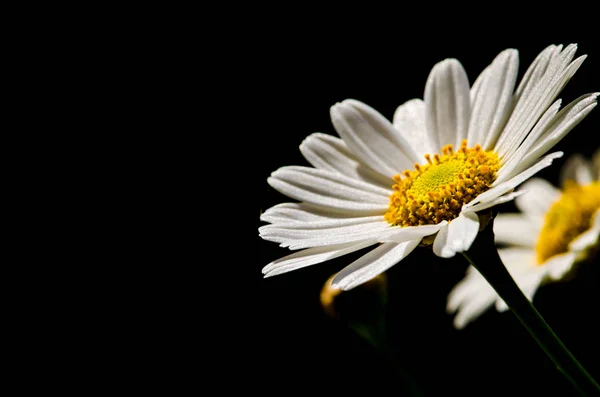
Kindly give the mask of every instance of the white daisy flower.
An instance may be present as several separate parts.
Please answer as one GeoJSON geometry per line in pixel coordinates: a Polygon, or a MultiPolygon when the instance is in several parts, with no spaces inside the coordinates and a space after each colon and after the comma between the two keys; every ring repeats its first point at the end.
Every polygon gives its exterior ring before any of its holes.
{"type": "Polygon", "coordinates": [[[512,190],[563,154],[558,152],[543,156],[595,107],[597,94],[584,95],[559,111],[561,100],[554,100],[583,62],[585,55],[574,59],[576,44],[565,47],[552,45],[540,53],[526,71],[519,85],[515,88],[518,70],[518,53],[514,48],[501,52],[470,86],[466,73],[457,59],[445,59],[434,66],[425,85],[424,100],[414,98],[396,109],[392,123],[366,104],[350,99],[333,105],[330,112],[333,126],[342,139],[317,132],[309,136],[300,145],[301,154],[315,167],[287,166],[274,171],[267,181],[274,189],[300,202],[278,204],[264,212],[260,219],[271,224],[259,228],[260,236],[297,252],[270,263],[263,270],[265,278],[326,261],[371,246],[377,246],[336,274],[332,284],[334,288],[348,290],[378,275],[403,259],[421,243],[431,244],[436,255],[447,258],[469,249],[480,228],[477,212],[510,200],[519,195],[512,190]]]}
{"type": "MultiPolygon", "coordinates": [[[[510,247],[498,249],[499,255],[517,284],[526,296],[531,300],[540,285],[563,279],[577,262],[587,257],[591,250],[597,247],[600,230],[600,150],[593,156],[593,164],[578,155],[570,157],[561,171],[562,190],[559,190],[543,179],[535,178],[525,182],[519,190],[528,192],[517,198],[515,202],[522,214],[499,214],[494,221],[495,242],[499,244],[505,244],[510,247]]],[[[447,308],[449,312],[457,312],[454,321],[455,327],[460,329],[473,320],[494,304],[499,311],[508,310],[507,306],[503,300],[474,267],[470,266],[464,279],[455,286],[448,297],[447,308]]]]}

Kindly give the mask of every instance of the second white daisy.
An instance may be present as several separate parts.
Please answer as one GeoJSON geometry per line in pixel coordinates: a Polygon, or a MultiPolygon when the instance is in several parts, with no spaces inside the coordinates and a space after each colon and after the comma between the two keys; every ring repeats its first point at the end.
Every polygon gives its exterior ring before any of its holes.
{"type": "MultiPolygon", "coordinates": [[[[528,181],[521,186],[520,191],[527,192],[514,201],[522,214],[499,214],[494,221],[495,242],[509,246],[498,250],[500,256],[516,283],[527,297],[531,300],[541,284],[563,279],[577,262],[587,257],[591,250],[597,247],[600,230],[600,149],[590,162],[578,155],[571,156],[561,171],[561,191],[543,179],[535,178],[528,181]]],[[[495,291],[474,267],[470,266],[464,279],[455,286],[448,297],[447,308],[449,312],[457,312],[454,321],[455,327],[462,328],[494,304],[499,311],[508,310],[507,306],[495,291]]]]}

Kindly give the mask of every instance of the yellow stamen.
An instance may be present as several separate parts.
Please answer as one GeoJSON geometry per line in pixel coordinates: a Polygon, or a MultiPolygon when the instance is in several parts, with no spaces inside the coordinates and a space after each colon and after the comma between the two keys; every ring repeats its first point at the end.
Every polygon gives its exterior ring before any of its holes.
{"type": "Polygon", "coordinates": [[[560,197],[551,207],[544,218],[544,225],[540,233],[536,247],[537,261],[538,265],[542,264],[554,255],[568,252],[568,247],[571,241],[590,228],[594,214],[600,209],[600,182],[595,182],[586,186],[581,186],[572,181],[568,181],[560,197]]]}
{"type": "Polygon", "coordinates": [[[422,165],[415,164],[415,171],[406,170],[402,173],[404,178],[400,184],[400,176],[396,175],[394,179],[397,183],[393,185],[394,192],[390,197],[390,204],[385,216],[386,221],[395,226],[414,226],[439,223],[444,220],[450,221],[458,216],[463,205],[473,200],[478,195],[487,190],[496,178],[500,165],[500,160],[496,152],[490,151],[484,151],[479,144],[472,148],[467,148],[467,141],[463,140],[459,149],[455,152],[452,145],[447,145],[442,148],[442,154],[425,154],[426,163],[422,165]]]}

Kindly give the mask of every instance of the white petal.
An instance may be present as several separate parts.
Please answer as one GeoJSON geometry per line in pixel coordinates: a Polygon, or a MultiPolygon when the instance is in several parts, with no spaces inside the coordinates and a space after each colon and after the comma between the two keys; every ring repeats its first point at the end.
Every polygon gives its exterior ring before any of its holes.
{"type": "Polygon", "coordinates": [[[505,156],[501,159],[501,163],[503,166],[499,174],[501,176],[514,169],[535,144],[537,144],[540,138],[555,121],[555,117],[559,110],[562,102],[562,100],[558,99],[549,107],[516,151],[509,155],[505,156]]]}
{"type": "Polygon", "coordinates": [[[519,274],[522,270],[536,267],[535,250],[531,248],[517,247],[510,247],[508,248],[499,248],[498,253],[503,263],[511,275],[519,274]]]}
{"type": "Polygon", "coordinates": [[[292,249],[297,249],[358,241],[366,239],[376,240],[398,231],[383,220],[372,221],[370,216],[369,218],[361,218],[349,219],[344,222],[340,220],[332,222],[323,222],[316,224],[280,224],[263,226],[259,228],[259,233],[260,237],[266,240],[280,243],[280,246],[292,249]]]}
{"type": "Polygon", "coordinates": [[[594,216],[589,229],[581,234],[576,238],[569,244],[569,249],[575,251],[581,251],[585,250],[590,247],[596,245],[598,241],[600,233],[600,211],[597,211],[594,216]]]}
{"type": "Polygon", "coordinates": [[[416,240],[400,243],[385,243],[366,254],[343,269],[332,279],[332,287],[338,289],[349,290],[377,276],[399,262],[417,247],[420,240],[416,240]]]}
{"type": "Polygon", "coordinates": [[[441,236],[438,234],[433,246],[434,253],[438,256],[445,258],[453,257],[458,252],[467,251],[476,237],[479,229],[479,220],[476,212],[462,212],[459,216],[450,222],[447,227],[447,235],[441,236]],[[437,241],[440,237],[440,242],[437,241]]]}
{"type": "Polygon", "coordinates": [[[545,180],[540,178],[533,178],[523,183],[519,189],[521,191],[526,191],[527,193],[516,199],[515,203],[518,209],[531,219],[537,219],[545,217],[545,216],[550,209],[554,202],[558,200],[561,194],[560,190],[559,190],[545,180]]]}
{"type": "Polygon", "coordinates": [[[521,153],[522,157],[515,154],[511,160],[512,166],[504,165],[498,175],[498,178],[495,183],[499,183],[509,178],[534,163],[540,156],[548,151],[555,145],[572,129],[582,120],[587,116],[596,105],[596,98],[599,93],[593,93],[581,97],[571,103],[556,115],[554,120],[548,126],[542,136],[532,143],[521,153]]]}
{"type": "Polygon", "coordinates": [[[397,230],[397,232],[392,234],[387,235],[382,239],[378,241],[382,242],[404,242],[409,240],[422,239],[423,237],[431,235],[435,233],[442,227],[448,223],[445,221],[443,221],[438,224],[434,225],[425,225],[410,227],[403,227],[397,230]]]}
{"type": "MultiPolygon", "coordinates": [[[[546,270],[539,267],[530,267],[524,272],[514,275],[513,278],[525,296],[531,301],[532,301],[536,291],[543,282],[546,273],[546,270]]],[[[496,301],[496,309],[501,312],[508,310],[508,307],[502,298],[498,297],[496,301]]]]}
{"type": "Polygon", "coordinates": [[[466,212],[477,212],[508,202],[525,193],[525,191],[515,191],[517,192],[512,192],[496,198],[492,199],[488,201],[482,202],[469,207],[463,205],[463,210],[466,212]]]}
{"type": "Polygon", "coordinates": [[[485,68],[475,80],[475,81],[471,87],[470,92],[470,101],[472,109],[476,98],[479,96],[479,91],[481,87],[483,82],[489,77],[488,72],[491,67],[491,65],[490,65],[485,68]]]}
{"type": "Polygon", "coordinates": [[[364,164],[386,177],[390,178],[406,169],[412,169],[413,165],[418,160],[414,152],[404,137],[401,136],[391,123],[375,110],[357,100],[346,100],[333,106],[330,112],[333,125],[336,130],[350,149],[364,164]]]}
{"type": "MultiPolygon", "coordinates": [[[[528,298],[531,301],[535,292],[542,281],[547,271],[543,268],[536,265],[535,250],[530,248],[511,247],[511,248],[498,249],[498,253],[503,263],[509,272],[514,281],[528,298]]],[[[496,309],[499,311],[506,311],[508,307],[501,297],[498,296],[496,302],[496,309]]]]}
{"type": "Polygon", "coordinates": [[[274,224],[266,225],[259,228],[260,233],[276,230],[287,231],[290,236],[304,236],[307,238],[317,235],[333,233],[334,230],[343,229],[339,232],[345,232],[359,231],[363,228],[369,225],[374,225],[381,224],[390,227],[384,219],[382,215],[376,216],[361,217],[345,218],[333,218],[317,219],[311,222],[291,220],[286,222],[281,222],[274,224]]]}
{"type": "Polygon", "coordinates": [[[457,59],[447,59],[436,64],[431,71],[426,84],[424,96],[426,108],[426,124],[430,142],[436,143],[436,147],[432,148],[435,152],[439,152],[441,148],[447,144],[452,144],[458,147],[462,139],[466,138],[470,114],[470,104],[469,83],[463,67],[457,59]]]}
{"type": "Polygon", "coordinates": [[[574,154],[569,157],[561,169],[560,176],[561,184],[564,188],[567,180],[573,181],[580,185],[588,185],[594,181],[593,171],[590,163],[579,154],[574,154]]]}
{"type": "Polygon", "coordinates": [[[370,215],[384,214],[387,210],[389,202],[389,192],[382,188],[350,178],[341,174],[312,168],[292,166],[281,168],[273,173],[267,181],[272,187],[289,197],[315,205],[328,207],[332,210],[345,211],[352,211],[357,214],[370,215]]]}
{"type": "Polygon", "coordinates": [[[520,214],[500,214],[496,216],[493,226],[496,243],[516,245],[530,247],[535,247],[539,233],[539,232],[529,219],[520,214]]]}
{"type": "MultiPolygon", "coordinates": [[[[458,311],[454,323],[457,328],[462,328],[469,322],[476,318],[495,302],[497,308],[503,305],[503,301],[485,279],[473,266],[469,266],[465,278],[453,288],[448,297],[447,308],[448,312],[458,311]]],[[[539,280],[544,272],[537,269],[532,264],[531,259],[533,254],[532,250],[519,248],[511,248],[509,249],[500,249],[499,253],[505,265],[521,289],[531,298],[533,293],[530,287],[534,280],[535,273],[541,273],[537,277],[539,285],[539,280]]]]}
{"type": "Polygon", "coordinates": [[[576,252],[568,252],[563,254],[553,256],[543,264],[547,271],[548,276],[554,280],[558,280],[562,278],[572,267],[576,260],[576,252]]]}
{"type": "Polygon", "coordinates": [[[422,162],[425,154],[432,154],[436,152],[435,147],[437,147],[437,139],[434,144],[429,141],[429,137],[427,133],[425,117],[425,104],[423,100],[419,99],[414,99],[406,102],[397,108],[393,117],[393,124],[403,137],[404,136],[414,151],[419,161],[422,162]]]}
{"type": "Polygon", "coordinates": [[[447,245],[448,240],[449,224],[446,224],[441,227],[438,232],[436,236],[432,247],[434,254],[440,257],[444,257],[444,249],[447,245]]]}
{"type": "Polygon", "coordinates": [[[471,145],[478,143],[486,150],[493,148],[499,134],[506,121],[512,106],[512,96],[517,76],[519,60],[517,50],[509,49],[500,53],[482,74],[479,87],[474,95],[467,138],[471,145]]]}
{"type": "Polygon", "coordinates": [[[449,224],[449,233],[448,240],[453,240],[452,250],[458,253],[469,250],[478,233],[480,225],[478,215],[474,212],[465,211],[461,213],[457,218],[452,221],[455,225],[449,224]]]}
{"type": "Polygon", "coordinates": [[[489,308],[490,308],[498,297],[496,292],[482,276],[477,272],[468,279],[463,280],[464,285],[462,290],[458,289],[451,291],[447,311],[451,308],[450,304],[455,305],[457,312],[453,322],[455,328],[460,329],[464,328],[467,324],[473,321],[489,308]]]}
{"type": "Polygon", "coordinates": [[[324,207],[317,207],[304,203],[280,203],[268,209],[261,215],[260,220],[265,222],[274,223],[272,224],[295,222],[309,222],[320,221],[330,219],[340,219],[344,218],[355,217],[352,213],[332,213],[322,208],[324,207]]]}
{"type": "Polygon", "coordinates": [[[381,186],[390,187],[393,183],[393,179],[384,177],[373,171],[360,162],[347,146],[342,139],[333,136],[320,133],[314,133],[307,137],[300,146],[300,150],[309,163],[315,167],[320,169],[337,172],[352,178],[369,182],[381,186]]]}
{"type": "MultiPolygon", "coordinates": [[[[504,300],[498,297],[496,301],[495,307],[497,311],[502,312],[506,311],[509,309],[507,305],[504,300]]],[[[530,301],[532,300],[530,297],[530,301]]]]}
{"type": "Polygon", "coordinates": [[[507,181],[497,184],[494,182],[491,189],[477,196],[474,200],[463,207],[463,211],[474,206],[478,203],[484,203],[492,200],[510,191],[538,172],[542,169],[548,167],[554,159],[562,157],[563,153],[561,152],[556,152],[547,155],[536,163],[536,164],[507,181]]]}
{"type": "Polygon", "coordinates": [[[478,317],[491,307],[495,299],[495,295],[490,292],[494,290],[490,287],[489,293],[482,293],[478,295],[477,299],[471,299],[458,311],[456,316],[454,319],[453,324],[456,329],[463,329],[467,325],[478,317]]]}
{"type": "Polygon", "coordinates": [[[478,272],[476,268],[471,265],[467,269],[465,277],[453,287],[448,296],[446,308],[447,313],[452,313],[454,312],[480,290],[482,287],[489,286],[489,284],[482,275],[478,272]]]}
{"type": "Polygon", "coordinates": [[[570,64],[576,50],[576,45],[570,45],[556,58],[551,61],[546,71],[532,91],[530,95],[521,97],[505,127],[495,147],[497,153],[502,157],[509,155],[514,152],[525,138],[540,117],[550,105],[579,67],[585,58],[585,56],[580,57],[570,64]]]}
{"type": "Polygon", "coordinates": [[[312,265],[324,262],[369,246],[377,243],[372,240],[367,240],[356,243],[349,243],[326,246],[306,249],[281,258],[265,266],[262,271],[265,277],[269,277],[312,265]]]}
{"type": "Polygon", "coordinates": [[[551,60],[557,57],[560,53],[562,49],[562,45],[550,45],[543,50],[535,59],[531,64],[521,80],[521,81],[515,92],[515,98],[517,100],[523,96],[529,96],[531,92],[537,84],[540,78],[544,75],[551,60]]]}

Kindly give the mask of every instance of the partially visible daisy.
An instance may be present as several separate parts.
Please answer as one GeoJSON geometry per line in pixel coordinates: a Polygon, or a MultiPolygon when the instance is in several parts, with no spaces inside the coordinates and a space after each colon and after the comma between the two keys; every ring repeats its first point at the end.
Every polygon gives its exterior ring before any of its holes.
{"type": "Polygon", "coordinates": [[[289,166],[274,171],[267,182],[276,190],[298,201],[276,205],[263,213],[260,219],[271,224],[259,228],[260,236],[297,252],[268,264],[263,270],[265,278],[329,260],[368,247],[374,248],[339,272],[332,281],[332,287],[348,290],[378,275],[403,259],[421,243],[432,245],[434,253],[441,257],[449,257],[469,249],[480,228],[478,212],[511,200],[518,195],[513,189],[563,154],[556,152],[542,157],[595,107],[597,94],[586,94],[560,110],[561,100],[554,100],[583,62],[585,55],[574,59],[576,44],[565,47],[551,45],[537,56],[515,89],[518,70],[518,52],[512,48],[501,52],[479,76],[471,87],[462,65],[455,59],[445,59],[434,66],[425,85],[424,100],[414,99],[403,104],[395,112],[393,124],[372,108],[356,100],[346,100],[333,106],[330,112],[333,125],[342,139],[319,133],[312,134],[303,141],[299,149],[313,167],[289,166]]]}
{"type": "MultiPolygon", "coordinates": [[[[587,257],[590,252],[597,247],[600,233],[600,150],[597,150],[591,163],[579,155],[571,156],[561,170],[561,191],[542,179],[534,178],[523,184],[520,190],[528,192],[514,200],[521,214],[499,214],[496,218],[494,224],[495,239],[498,244],[505,244],[510,247],[498,249],[499,255],[517,284],[526,296],[531,300],[540,285],[563,279],[577,262],[587,257]]],[[[494,304],[499,311],[508,310],[507,305],[474,267],[470,266],[464,279],[456,285],[449,295],[447,305],[448,312],[457,312],[454,320],[455,327],[462,328],[494,304]]]]}

